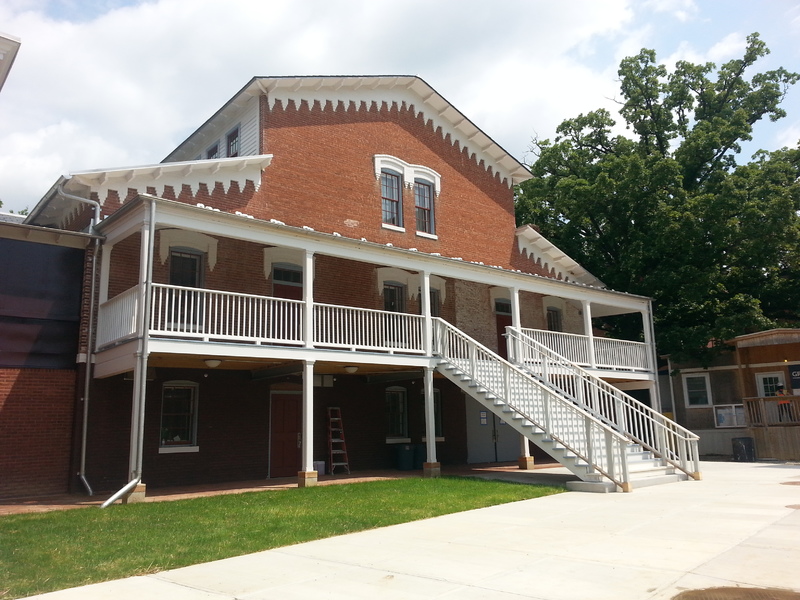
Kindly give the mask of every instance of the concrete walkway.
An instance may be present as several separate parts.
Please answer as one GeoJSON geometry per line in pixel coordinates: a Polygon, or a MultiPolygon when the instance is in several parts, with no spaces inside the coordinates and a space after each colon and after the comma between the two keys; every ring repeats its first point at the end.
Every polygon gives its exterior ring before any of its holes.
{"type": "MultiPolygon", "coordinates": [[[[684,590],[732,586],[800,591],[800,465],[765,463],[705,463],[701,464],[705,479],[640,489],[628,494],[595,494],[574,492],[487,508],[297,545],[179,569],[36,596],[48,600],[124,600],[161,598],[173,600],[340,599],[447,599],[636,600],[668,600],[684,590]]],[[[762,592],[751,597],[772,598],[762,592]]]]}

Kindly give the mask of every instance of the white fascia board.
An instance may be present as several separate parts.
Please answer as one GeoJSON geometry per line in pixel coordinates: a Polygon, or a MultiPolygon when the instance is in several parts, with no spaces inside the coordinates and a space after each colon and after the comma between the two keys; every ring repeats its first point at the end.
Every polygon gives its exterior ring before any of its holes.
{"type": "Polygon", "coordinates": [[[220,119],[224,119],[232,107],[254,95],[265,94],[270,108],[274,107],[276,101],[280,100],[285,107],[289,99],[298,104],[304,100],[311,106],[318,102],[322,110],[338,110],[340,101],[346,110],[351,104],[358,110],[379,110],[383,104],[414,106],[416,115],[423,114],[425,122],[431,124],[434,130],[441,128],[442,138],[450,137],[450,142],[466,149],[471,159],[479,164],[482,160],[486,169],[492,168],[502,179],[506,179],[509,186],[518,184],[532,177],[530,171],[520,162],[502,148],[423,80],[416,76],[320,76],[298,77],[257,77],[252,80],[178,148],[185,146],[220,119]]]}
{"type": "Polygon", "coordinates": [[[519,251],[526,253],[528,257],[541,261],[543,267],[549,270],[553,269],[559,275],[565,279],[592,286],[605,287],[604,283],[598,278],[593,275],[532,227],[527,225],[518,228],[516,233],[519,251]]]}
{"type": "Polygon", "coordinates": [[[149,354],[172,354],[206,356],[212,355],[221,359],[273,359],[299,361],[309,360],[317,362],[343,362],[349,364],[363,364],[397,366],[416,368],[435,367],[438,360],[429,357],[386,353],[354,352],[349,350],[323,349],[312,349],[301,347],[275,346],[165,339],[151,337],[148,342],[149,354]]]}
{"type": "MultiPolygon", "coordinates": [[[[649,311],[650,302],[649,298],[504,269],[426,253],[385,246],[378,243],[344,237],[260,220],[223,212],[217,212],[174,201],[152,198],[156,205],[157,227],[175,227],[189,229],[212,235],[269,245],[308,249],[313,252],[351,260],[415,271],[422,270],[445,278],[460,279],[495,286],[511,288],[578,301],[586,300],[598,306],[610,307],[618,310],[598,311],[597,315],[649,311]]],[[[116,214],[101,222],[100,231],[110,239],[115,238],[116,214]]],[[[144,207],[139,205],[133,212],[140,212],[142,220],[144,207]]]]}
{"type": "Polygon", "coordinates": [[[158,194],[163,194],[166,185],[172,187],[175,194],[179,194],[183,185],[190,185],[194,195],[198,193],[200,183],[206,184],[210,192],[216,183],[221,183],[227,192],[234,181],[242,190],[248,180],[253,181],[257,190],[260,186],[262,172],[271,162],[273,154],[229,158],[163,163],[133,167],[94,170],[72,173],[66,188],[77,192],[83,186],[97,193],[101,204],[105,201],[109,190],[115,190],[123,201],[129,188],[136,189],[142,194],[146,193],[148,187],[155,187],[158,194]]]}

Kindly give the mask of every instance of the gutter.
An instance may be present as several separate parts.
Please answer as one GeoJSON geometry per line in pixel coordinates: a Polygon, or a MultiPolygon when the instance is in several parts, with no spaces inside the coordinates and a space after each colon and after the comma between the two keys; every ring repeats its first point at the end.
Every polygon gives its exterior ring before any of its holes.
{"type": "MultiPolygon", "coordinates": [[[[94,492],[86,477],[86,462],[90,389],[92,370],[92,349],[94,330],[97,263],[97,255],[100,249],[100,239],[95,237],[91,269],[90,303],[87,330],[87,343],[86,362],[82,401],[83,407],[80,461],[78,476],[89,496],[93,496],[94,492]]],[[[93,233],[100,220],[101,212],[101,207],[99,202],[70,194],[64,191],[62,182],[57,189],[57,193],[64,198],[93,206],[94,213],[90,227],[90,233],[93,233]]]]}

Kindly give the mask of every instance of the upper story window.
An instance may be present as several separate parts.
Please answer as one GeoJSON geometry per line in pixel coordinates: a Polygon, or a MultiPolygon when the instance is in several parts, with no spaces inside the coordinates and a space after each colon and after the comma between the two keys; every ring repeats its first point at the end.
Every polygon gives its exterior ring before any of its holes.
{"type": "Polygon", "coordinates": [[[220,144],[216,143],[210,147],[206,151],[206,159],[216,159],[220,157],[219,145],[220,144]]]}
{"type": "Polygon", "coordinates": [[[434,221],[434,188],[432,183],[425,180],[417,179],[414,183],[415,211],[416,215],[416,228],[418,232],[422,232],[430,234],[435,234],[434,221]]]}
{"type": "Polygon", "coordinates": [[[176,286],[189,287],[195,288],[202,287],[203,265],[203,254],[192,250],[176,249],[171,249],[169,256],[169,283],[176,286]]]}
{"type": "Polygon", "coordinates": [[[385,168],[381,173],[382,216],[383,223],[399,227],[403,227],[402,210],[402,178],[400,174],[394,171],[385,168]]]}
{"type": "MultiPolygon", "coordinates": [[[[422,165],[415,165],[389,155],[374,155],[375,176],[381,183],[382,211],[382,224],[388,229],[403,228],[403,189],[413,190],[415,206],[415,216],[417,235],[435,239],[435,202],[441,191],[441,177],[436,171],[422,165]]],[[[407,197],[410,203],[411,193],[407,197]]]]}
{"type": "Polygon", "coordinates": [[[237,126],[235,129],[228,133],[226,137],[227,155],[229,157],[238,157],[240,150],[240,128],[237,126]]]}
{"type": "Polygon", "coordinates": [[[273,296],[286,299],[303,300],[303,275],[302,268],[295,265],[281,264],[279,265],[273,265],[272,276],[273,296]]]}
{"type": "Polygon", "coordinates": [[[386,282],[383,287],[384,305],[384,311],[403,313],[406,309],[406,305],[405,301],[406,297],[406,289],[405,285],[393,282],[386,282]]]}

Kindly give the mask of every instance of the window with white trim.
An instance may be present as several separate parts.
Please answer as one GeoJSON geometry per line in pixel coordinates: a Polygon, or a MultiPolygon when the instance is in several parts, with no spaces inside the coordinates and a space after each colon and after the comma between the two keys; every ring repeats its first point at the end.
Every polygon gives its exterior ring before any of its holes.
{"type": "Polygon", "coordinates": [[[240,129],[238,126],[228,133],[226,137],[227,155],[229,157],[238,157],[240,150],[240,129]]]}
{"type": "Polygon", "coordinates": [[[415,212],[416,216],[416,231],[430,234],[435,234],[434,207],[434,187],[432,182],[417,178],[414,182],[415,212]]]}
{"type": "Polygon", "coordinates": [[[711,405],[712,401],[709,376],[706,372],[696,374],[686,374],[682,375],[685,403],[687,407],[706,407],[711,405]]]}
{"type": "Polygon", "coordinates": [[[762,397],[773,397],[778,395],[778,389],[785,386],[785,383],[783,373],[777,372],[770,373],[756,373],[756,379],[759,396],[762,397]]]}
{"type": "Polygon", "coordinates": [[[197,447],[198,384],[187,381],[171,381],[165,383],[162,390],[160,441],[160,448],[176,448],[197,447]]]}
{"type": "Polygon", "coordinates": [[[402,192],[403,185],[400,173],[384,168],[381,173],[382,215],[382,223],[398,227],[403,227],[402,200],[403,197],[402,192]]]}
{"type": "Polygon", "coordinates": [[[403,190],[406,188],[414,191],[416,229],[419,236],[435,239],[436,217],[434,208],[435,200],[441,192],[441,176],[435,171],[423,165],[415,165],[390,155],[379,154],[374,156],[375,177],[381,182],[382,218],[383,226],[388,229],[403,228],[403,190]]]}
{"type": "Polygon", "coordinates": [[[732,404],[730,405],[722,405],[714,406],[715,420],[715,427],[719,428],[734,427],[746,427],[744,407],[742,404],[732,404]]]}

